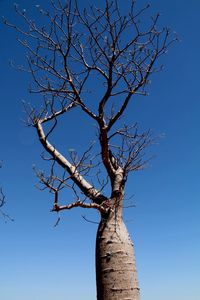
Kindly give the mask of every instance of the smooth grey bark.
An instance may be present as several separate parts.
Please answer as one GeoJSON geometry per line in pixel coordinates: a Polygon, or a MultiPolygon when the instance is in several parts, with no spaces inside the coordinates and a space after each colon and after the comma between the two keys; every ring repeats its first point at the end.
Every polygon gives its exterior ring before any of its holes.
{"type": "Polygon", "coordinates": [[[96,274],[97,296],[97,300],[139,300],[140,296],[137,274],[134,250],[132,242],[122,218],[121,213],[121,209],[116,208],[116,210],[107,215],[102,215],[101,221],[98,228],[96,240],[96,274]]]}

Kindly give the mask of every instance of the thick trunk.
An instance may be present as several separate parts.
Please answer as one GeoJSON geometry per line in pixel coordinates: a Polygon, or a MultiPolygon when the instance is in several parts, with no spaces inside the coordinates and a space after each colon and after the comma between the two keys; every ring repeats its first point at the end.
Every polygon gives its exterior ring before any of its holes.
{"type": "Polygon", "coordinates": [[[125,225],[121,217],[120,213],[118,214],[112,212],[109,217],[101,220],[97,233],[96,248],[96,271],[97,293],[97,300],[139,300],[139,292],[134,252],[132,243],[125,225]]]}

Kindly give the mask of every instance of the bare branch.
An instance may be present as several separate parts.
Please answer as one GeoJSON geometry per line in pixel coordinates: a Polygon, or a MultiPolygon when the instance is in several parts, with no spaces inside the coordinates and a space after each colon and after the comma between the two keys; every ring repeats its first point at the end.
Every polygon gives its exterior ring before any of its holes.
{"type": "MultiPolygon", "coordinates": [[[[114,199],[117,193],[122,195],[127,177],[129,172],[142,169],[146,162],[145,157],[145,149],[151,144],[153,139],[149,130],[139,133],[138,126],[119,125],[121,117],[125,115],[128,105],[139,95],[147,95],[147,88],[151,75],[161,69],[158,63],[161,56],[165,54],[168,48],[177,38],[172,36],[168,28],[159,29],[159,13],[148,22],[140,22],[140,18],[145,15],[149,6],[137,9],[135,1],[131,0],[129,9],[125,15],[122,12],[119,1],[115,0],[111,1],[105,0],[99,9],[94,6],[81,10],[77,0],[72,1],[50,0],[51,9],[43,9],[39,8],[38,12],[42,19],[42,25],[29,18],[26,12],[15,6],[16,12],[23,22],[22,26],[14,25],[4,20],[5,24],[16,30],[20,35],[18,40],[27,52],[27,65],[21,68],[28,70],[33,82],[29,91],[37,96],[41,95],[42,105],[25,105],[25,110],[28,115],[28,125],[35,128],[41,144],[50,157],[44,159],[51,164],[49,176],[45,176],[42,171],[37,173],[42,189],[48,189],[54,196],[54,210],[58,211],[75,207],[94,208],[102,212],[106,210],[105,204],[110,198],[114,199]],[[77,151],[71,151],[68,159],[58,151],[58,146],[51,144],[49,139],[54,137],[60,120],[67,120],[66,116],[72,109],[78,120],[80,112],[86,115],[89,120],[97,125],[99,145],[93,148],[91,144],[79,159],[77,151]],[[59,197],[64,188],[70,188],[76,199],[71,204],[61,205],[57,202],[59,197]],[[55,171],[57,165],[64,170],[63,176],[58,175],[55,171]],[[112,195],[105,196],[105,190],[112,195]],[[92,149],[96,154],[91,154],[92,149]]],[[[110,210],[110,202],[113,206],[115,201],[110,201],[108,206],[110,210]]]]}
{"type": "Polygon", "coordinates": [[[35,121],[35,127],[37,130],[38,136],[41,143],[47,152],[54,158],[56,162],[66,170],[70,174],[71,178],[83,192],[84,194],[94,201],[98,203],[98,202],[102,203],[102,199],[105,200],[105,197],[102,195],[79,174],[76,167],[69,162],[54,146],[49,143],[44,132],[42,125],[40,121],[35,121]]]}
{"type": "MultiPolygon", "coordinates": [[[[5,195],[3,191],[3,189],[4,188],[0,187],[0,215],[2,215],[4,219],[5,222],[7,222],[7,220],[14,221],[13,217],[12,219],[11,216],[4,211],[3,206],[5,205],[6,201],[5,195]]],[[[2,163],[0,160],[0,168],[2,168],[2,163]]]]}
{"type": "Polygon", "coordinates": [[[53,210],[54,211],[68,210],[74,208],[74,207],[89,208],[94,208],[101,212],[102,213],[107,213],[109,209],[104,207],[103,205],[99,205],[95,203],[87,203],[80,201],[75,201],[75,202],[68,205],[59,206],[55,204],[53,210]]]}

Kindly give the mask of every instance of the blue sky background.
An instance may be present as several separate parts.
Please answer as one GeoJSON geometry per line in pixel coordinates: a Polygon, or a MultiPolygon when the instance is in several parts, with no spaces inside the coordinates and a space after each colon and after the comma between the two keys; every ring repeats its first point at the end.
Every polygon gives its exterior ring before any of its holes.
{"type": "MultiPolygon", "coordinates": [[[[157,134],[164,132],[165,136],[153,150],[156,156],[147,170],[132,175],[129,179],[127,187],[127,195],[134,194],[135,208],[125,210],[125,220],[135,245],[142,300],[184,300],[200,298],[199,284],[200,272],[200,203],[199,199],[200,191],[199,179],[200,175],[200,106],[199,95],[200,81],[199,77],[200,63],[199,51],[200,47],[200,2],[196,0],[187,1],[175,0],[164,1],[152,0],[152,11],[162,13],[162,23],[169,26],[178,33],[181,43],[175,45],[163,59],[165,70],[153,76],[149,97],[138,98],[132,110],[128,110],[128,117],[151,129],[157,134]]],[[[29,81],[27,74],[20,73],[9,67],[9,59],[23,63],[23,50],[16,42],[15,33],[0,24],[0,83],[1,87],[0,134],[1,141],[0,158],[4,161],[0,176],[0,182],[3,186],[6,194],[7,204],[5,208],[16,221],[6,223],[0,218],[0,299],[5,300],[92,300],[96,298],[94,258],[96,225],[85,222],[81,217],[82,213],[92,220],[98,220],[96,213],[79,209],[63,213],[59,226],[53,228],[58,216],[51,213],[51,195],[37,190],[34,185],[38,182],[32,170],[32,164],[40,165],[39,157],[41,149],[33,130],[24,127],[21,100],[29,100],[27,89],[29,81]]],[[[0,14],[14,20],[13,1],[4,0],[0,2],[0,14]]],[[[45,5],[45,0],[32,1],[19,0],[18,3],[29,11],[33,11],[36,4],[45,5]]],[[[70,127],[71,147],[77,146],[81,148],[84,140],[84,132],[79,140],[79,144],[75,141],[70,127]]],[[[82,1],[82,5],[101,1],[82,1]]],[[[75,130],[82,128],[82,124],[77,124],[75,130]]],[[[147,1],[141,0],[141,5],[147,1]]],[[[87,128],[89,124],[83,124],[87,128]]]]}

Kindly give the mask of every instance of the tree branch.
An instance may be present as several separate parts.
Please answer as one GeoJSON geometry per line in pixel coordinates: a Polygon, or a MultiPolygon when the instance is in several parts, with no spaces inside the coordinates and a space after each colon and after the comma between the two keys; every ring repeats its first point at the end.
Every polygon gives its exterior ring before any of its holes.
{"type": "Polygon", "coordinates": [[[68,210],[76,207],[87,208],[91,208],[96,209],[102,213],[107,213],[109,209],[109,208],[104,207],[103,204],[103,203],[100,205],[96,203],[85,203],[82,201],[76,201],[68,205],[60,205],[60,206],[56,204],[55,204],[53,209],[52,210],[52,211],[56,211],[57,212],[63,210],[68,210]]]}
{"type": "Polygon", "coordinates": [[[41,143],[47,152],[54,158],[57,163],[61,166],[70,174],[71,178],[77,185],[86,196],[92,200],[97,203],[100,203],[106,199],[105,197],[90,184],[79,174],[75,166],[74,166],[52,145],[50,144],[45,135],[41,122],[36,120],[35,123],[35,127],[37,131],[39,139],[41,143]]]}
{"type": "MultiPolygon", "coordinates": [[[[160,69],[157,63],[160,58],[175,39],[170,37],[170,31],[166,28],[159,30],[158,25],[159,14],[151,19],[151,23],[139,22],[141,17],[149,6],[136,10],[135,0],[131,0],[129,9],[124,16],[120,8],[118,0],[105,0],[103,8],[90,7],[81,11],[77,0],[72,1],[50,0],[52,6],[50,10],[38,9],[43,21],[39,25],[28,17],[25,11],[15,7],[16,12],[21,18],[23,22],[22,27],[3,21],[9,26],[15,29],[20,35],[19,41],[27,51],[27,67],[22,69],[26,69],[32,77],[34,83],[29,92],[40,94],[43,102],[41,106],[25,108],[28,113],[28,125],[35,127],[40,142],[46,152],[50,154],[50,158],[45,159],[51,163],[50,175],[46,177],[41,173],[37,173],[44,190],[45,188],[55,195],[53,211],[57,211],[76,207],[91,208],[104,212],[108,208],[104,205],[109,198],[104,196],[105,184],[110,183],[109,191],[113,200],[117,193],[122,193],[129,172],[141,169],[145,162],[143,158],[145,149],[151,142],[151,136],[148,131],[139,134],[136,126],[131,127],[125,124],[121,129],[117,124],[126,111],[129,104],[138,95],[147,95],[146,88],[149,83],[149,77],[160,69]],[[66,159],[49,140],[50,135],[56,134],[56,127],[62,116],[75,107],[80,109],[74,111],[85,114],[98,128],[99,149],[95,148],[98,158],[98,163],[93,167],[94,158],[89,154],[91,147],[79,160],[76,152],[72,150],[70,160],[66,159]],[[67,205],[58,205],[58,193],[66,187],[72,189],[77,201],[67,205]],[[60,177],[54,174],[55,162],[64,170],[64,175],[60,177]],[[90,199],[91,203],[80,200],[82,196],[90,199]],[[106,180],[100,180],[99,175],[100,169],[106,180]],[[74,187],[76,186],[80,189],[81,197],[74,187]],[[49,129],[47,134],[44,129],[45,123],[49,129]]],[[[76,115],[78,121],[79,114],[76,115]]]]}

